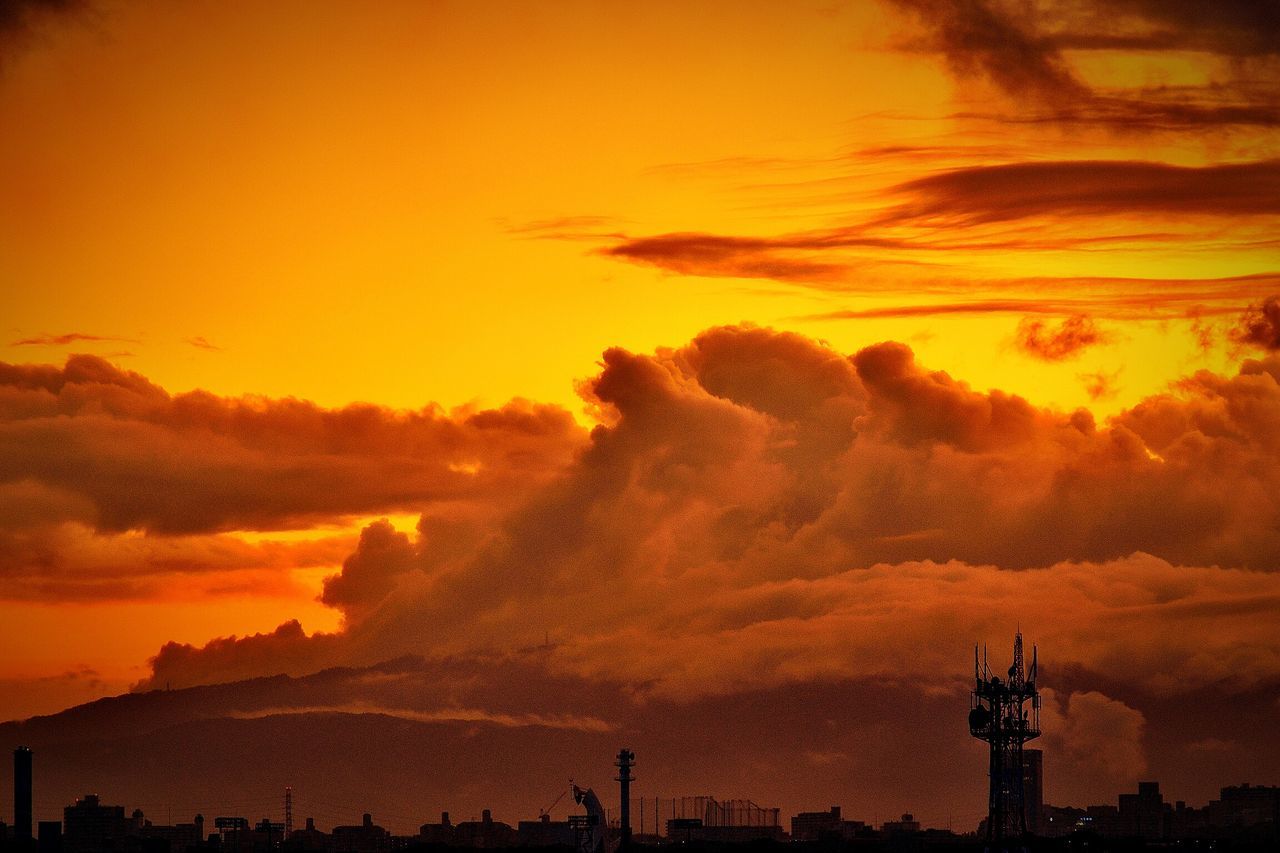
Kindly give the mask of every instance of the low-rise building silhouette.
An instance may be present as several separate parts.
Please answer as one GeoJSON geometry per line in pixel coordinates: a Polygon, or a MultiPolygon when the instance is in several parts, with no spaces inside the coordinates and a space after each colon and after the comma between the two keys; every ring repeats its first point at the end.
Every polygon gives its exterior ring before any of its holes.
{"type": "Polygon", "coordinates": [[[575,831],[568,821],[552,821],[549,814],[544,813],[536,820],[522,820],[517,823],[517,842],[519,846],[551,846],[558,845],[573,846],[575,839],[575,831]]]}
{"type": "Polygon", "coordinates": [[[793,841],[821,841],[846,840],[867,835],[868,825],[861,821],[843,820],[840,806],[831,806],[828,812],[805,812],[799,813],[791,818],[791,837],[793,841]]]}
{"type": "Polygon", "coordinates": [[[887,836],[905,835],[919,833],[921,829],[921,823],[914,818],[912,813],[904,813],[898,821],[887,821],[881,826],[881,833],[887,836]]]}
{"type": "Polygon", "coordinates": [[[1238,786],[1230,786],[1220,789],[1219,800],[1212,800],[1205,808],[1206,824],[1221,829],[1246,828],[1271,821],[1280,827],[1280,786],[1255,786],[1245,783],[1238,786]]]}
{"type": "Polygon", "coordinates": [[[455,844],[468,847],[487,848],[514,846],[517,842],[517,831],[507,823],[493,820],[491,810],[483,809],[481,821],[460,821],[454,828],[455,844]]]}
{"type": "Polygon", "coordinates": [[[442,811],[440,823],[425,823],[420,826],[418,841],[423,844],[444,845],[450,845],[454,843],[454,828],[448,811],[442,811]]]}
{"type": "Polygon", "coordinates": [[[390,849],[391,839],[389,831],[373,822],[371,813],[364,813],[361,824],[335,826],[331,833],[332,844],[330,848],[339,853],[377,853],[390,849]]]}

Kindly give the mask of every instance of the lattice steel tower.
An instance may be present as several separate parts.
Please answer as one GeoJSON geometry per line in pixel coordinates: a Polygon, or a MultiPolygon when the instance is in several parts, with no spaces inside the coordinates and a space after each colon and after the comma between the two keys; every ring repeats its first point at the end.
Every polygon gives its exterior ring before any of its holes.
{"type": "Polygon", "coordinates": [[[1024,744],[1040,735],[1039,714],[1041,702],[1036,686],[1037,664],[1035,647],[1029,671],[1024,671],[1022,634],[1018,632],[1015,637],[1013,662],[1005,681],[992,674],[987,664],[985,647],[980,662],[975,645],[975,687],[972,694],[969,726],[972,735],[988,743],[990,747],[989,780],[989,812],[986,825],[986,839],[989,850],[1008,850],[1018,848],[1027,835],[1023,749],[1024,744]]]}

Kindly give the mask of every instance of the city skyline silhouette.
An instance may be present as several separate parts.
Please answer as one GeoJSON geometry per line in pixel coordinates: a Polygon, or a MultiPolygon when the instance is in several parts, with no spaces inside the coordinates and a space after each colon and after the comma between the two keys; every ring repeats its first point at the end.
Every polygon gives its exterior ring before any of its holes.
{"type": "MultiPolygon", "coordinates": [[[[1039,735],[1038,654],[1033,651],[1029,668],[1024,669],[1022,634],[1017,634],[1007,679],[1002,681],[975,652],[975,686],[968,715],[970,734],[989,743],[987,811],[975,828],[954,826],[956,814],[949,810],[945,827],[931,827],[906,811],[899,819],[857,820],[839,806],[793,814],[787,831],[778,808],[763,807],[748,799],[720,800],[712,796],[631,796],[636,753],[622,747],[615,759],[617,794],[569,782],[569,812],[577,805],[584,813],[553,820],[552,811],[565,798],[563,789],[538,815],[515,826],[498,819],[485,807],[480,817],[454,821],[446,808],[437,823],[423,823],[416,833],[385,829],[365,810],[359,824],[342,825],[331,818],[330,832],[315,818],[316,809],[331,816],[344,806],[314,795],[304,774],[296,800],[294,783],[286,785],[278,804],[242,788],[206,799],[212,810],[200,807],[188,822],[173,821],[173,803],[150,807],[157,818],[164,811],[165,824],[149,818],[145,809],[106,804],[98,793],[85,794],[63,808],[61,819],[50,819],[33,808],[33,751],[24,745],[13,750],[13,823],[0,825],[0,845],[20,851],[38,843],[41,850],[89,853],[141,844],[191,850],[214,844],[223,849],[379,851],[415,845],[454,847],[566,847],[582,853],[626,853],[633,845],[678,844],[728,845],[791,841],[871,845],[968,844],[990,850],[1049,849],[1056,839],[1089,840],[1097,847],[1217,839],[1244,849],[1265,849],[1280,828],[1280,786],[1224,785],[1218,798],[1201,807],[1165,801],[1157,781],[1141,781],[1135,793],[1119,793],[1118,804],[1063,805],[1044,801],[1044,753],[1022,746],[1039,735]],[[239,813],[254,806],[265,815],[258,821],[239,813]]],[[[500,781],[495,774],[481,777],[482,783],[500,781]]]]}

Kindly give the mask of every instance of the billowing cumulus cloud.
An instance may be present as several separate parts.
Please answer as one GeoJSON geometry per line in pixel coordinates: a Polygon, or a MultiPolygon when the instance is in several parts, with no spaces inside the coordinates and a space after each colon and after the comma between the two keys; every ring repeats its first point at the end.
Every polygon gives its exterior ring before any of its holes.
{"type": "MultiPolygon", "coordinates": [[[[123,600],[241,591],[247,588],[302,594],[288,575],[291,569],[338,565],[351,547],[351,535],[333,533],[286,541],[246,533],[341,524],[353,516],[430,508],[439,525],[476,525],[545,483],[570,461],[587,436],[565,409],[516,401],[497,409],[395,411],[363,403],[332,410],[294,399],[222,398],[201,391],[172,395],[140,376],[95,357],[76,355],[62,365],[0,365],[0,600],[123,600]]],[[[326,601],[353,605],[362,582],[345,580],[326,592],[326,601]]]]}
{"type": "Polygon", "coordinates": [[[416,568],[416,554],[412,544],[406,535],[397,531],[384,519],[367,526],[361,534],[357,548],[343,563],[341,572],[325,580],[321,600],[327,605],[341,609],[350,614],[376,606],[393,588],[395,577],[416,568]]]}
{"type": "MultiPolygon", "coordinates": [[[[416,541],[373,525],[325,594],[349,616],[343,632],[310,639],[295,628],[249,642],[251,667],[236,656],[237,642],[165,651],[155,660],[152,686],[171,679],[217,680],[263,667],[299,673],[336,663],[364,664],[409,653],[437,656],[499,655],[546,646],[541,662],[550,673],[628,685],[635,695],[672,701],[835,679],[908,679],[915,689],[951,693],[964,689],[958,649],[971,639],[1004,637],[1018,619],[1030,627],[1058,672],[1075,672],[1077,694],[1106,673],[1148,697],[1175,696],[1213,684],[1234,691],[1271,689],[1280,682],[1280,635],[1268,615],[1280,608],[1280,444],[1280,362],[1251,361],[1233,378],[1202,373],[1099,426],[1087,412],[1058,413],[998,391],[982,392],[916,363],[907,346],[881,343],[847,357],[800,336],[747,327],[708,330],[686,346],[649,355],[609,350],[600,373],[582,387],[603,421],[564,472],[498,518],[474,525],[424,513],[416,541]]],[[[1084,697],[1076,714],[1087,728],[1113,708],[1084,697]]]]}
{"type": "Polygon", "coordinates": [[[1092,691],[1060,696],[1059,691],[1048,689],[1043,691],[1042,728],[1045,734],[1041,744],[1052,761],[1052,771],[1059,781],[1055,793],[1067,802],[1088,802],[1091,791],[1132,789],[1147,770],[1148,763],[1143,739],[1146,721],[1142,713],[1120,701],[1092,691]]]}
{"type": "Polygon", "coordinates": [[[542,482],[564,464],[582,438],[570,414],[556,407],[514,402],[500,409],[400,412],[362,403],[335,410],[293,399],[223,398],[200,391],[172,396],[143,377],[91,356],[72,356],[63,367],[0,364],[0,486],[33,483],[62,502],[64,520],[81,522],[103,532],[138,530],[169,535],[300,527],[344,516],[382,512],[434,503],[498,502],[542,482]]]}
{"type": "Polygon", "coordinates": [[[313,671],[326,650],[334,641],[333,635],[306,635],[298,621],[292,620],[282,624],[275,631],[241,637],[233,636],[216,639],[198,649],[189,644],[171,642],[164,645],[153,660],[153,676],[148,685],[154,687],[188,686],[195,684],[255,677],[267,673],[302,670],[313,671]]]}

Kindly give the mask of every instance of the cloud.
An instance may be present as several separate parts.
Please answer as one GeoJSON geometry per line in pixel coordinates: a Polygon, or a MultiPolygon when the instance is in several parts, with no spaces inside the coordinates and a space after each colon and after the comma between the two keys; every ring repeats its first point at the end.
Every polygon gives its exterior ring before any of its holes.
{"type": "Polygon", "coordinates": [[[510,222],[504,218],[496,221],[509,234],[537,239],[582,240],[594,241],[606,237],[618,236],[614,230],[620,221],[615,217],[596,215],[573,215],[514,223],[510,222]]]}
{"type": "Polygon", "coordinates": [[[53,335],[49,334],[42,334],[12,341],[9,346],[65,346],[80,342],[118,342],[139,343],[136,339],[108,336],[103,336],[77,332],[53,335]]]}
{"type": "Polygon", "coordinates": [[[818,250],[833,247],[832,241],[812,238],[749,238],[693,233],[674,233],[634,239],[623,238],[616,244],[601,251],[606,256],[649,265],[682,275],[706,275],[772,279],[784,281],[812,281],[839,278],[849,270],[845,264],[824,262],[781,254],[779,250],[818,250]]]}
{"type": "Polygon", "coordinates": [[[497,409],[395,411],[363,403],[332,410],[294,399],[224,398],[200,391],[172,396],[143,377],[91,356],[71,356],[63,367],[0,364],[0,484],[37,483],[63,510],[58,520],[86,524],[105,534],[136,530],[168,535],[305,527],[354,515],[380,513],[435,504],[441,513],[472,514],[503,505],[557,474],[586,438],[569,413],[557,407],[515,401],[497,409]]]}
{"type": "MultiPolygon", "coordinates": [[[[1002,299],[892,306],[855,310],[847,309],[800,316],[793,319],[808,320],[904,318],[956,315],[1028,314],[1060,316],[1066,319],[1086,311],[1094,315],[1115,320],[1152,320],[1195,319],[1210,316],[1238,313],[1238,305],[1215,305],[1211,304],[1230,298],[1230,288],[1221,293],[1150,293],[1136,292],[1130,295],[1069,298],[1046,297],[1038,299],[1002,299]]],[[[1154,279],[1143,283],[1153,287],[1158,285],[1154,279]]]]}
{"type": "Polygon", "coordinates": [[[209,351],[222,351],[224,348],[212,343],[202,336],[194,336],[185,340],[191,346],[209,351]]]}
{"type": "Polygon", "coordinates": [[[993,252],[1039,257],[1046,253],[1080,253],[1115,247],[1119,251],[1197,247],[1255,252],[1273,242],[1268,225],[1280,211],[1280,160],[1260,160],[1191,167],[1151,161],[1099,160],[1028,160],[940,169],[880,191],[881,209],[856,213],[836,227],[763,235],[720,234],[696,231],[646,235],[596,234],[594,254],[679,275],[773,280],[831,293],[944,297],[933,309],[919,305],[876,308],[872,311],[938,313],[1002,309],[1013,294],[1021,304],[1053,303],[1055,312],[1082,313],[1091,306],[1134,314],[1178,302],[1181,311],[1224,309],[1224,299],[1255,299],[1273,289],[1278,273],[1265,270],[1241,276],[1193,279],[1077,275],[1018,277],[984,274],[954,260],[993,252]]]}
{"type": "Polygon", "coordinates": [[[1280,296],[1270,296],[1258,304],[1251,306],[1230,333],[1231,338],[1238,343],[1258,347],[1268,351],[1280,350],[1280,296]]]}
{"type": "Polygon", "coordinates": [[[1144,161],[1077,161],[1011,163],[955,169],[906,182],[894,190],[913,199],[886,215],[884,222],[924,221],[936,225],[973,225],[1043,216],[1072,217],[1159,212],[1164,215],[1249,216],[1280,214],[1280,159],[1191,167],[1144,161]]]}
{"type": "Polygon", "coordinates": [[[977,0],[892,0],[895,4],[913,13],[927,28],[931,38],[924,46],[945,56],[953,72],[959,76],[983,75],[1009,93],[1053,101],[1086,97],[1090,91],[1076,77],[1058,52],[1038,39],[1027,23],[1019,21],[996,4],[977,0]]]}
{"type": "Polygon", "coordinates": [[[1067,18],[1059,22],[1057,30],[1050,38],[1054,46],[1063,49],[1083,49],[1192,50],[1237,57],[1280,54],[1280,19],[1268,5],[1250,0],[1225,0],[1209,6],[1187,0],[1121,0],[1115,3],[1080,4],[1077,8],[1078,19],[1067,18]],[[1117,34],[1117,24],[1128,29],[1122,34],[1117,34]],[[1121,13],[1118,21],[1115,10],[1121,13]]]}
{"type": "Polygon", "coordinates": [[[319,669],[326,651],[336,643],[335,635],[321,634],[306,635],[299,621],[291,620],[280,625],[275,631],[239,637],[234,635],[216,639],[198,648],[190,644],[171,642],[165,644],[151,661],[152,674],[149,679],[136,687],[155,689],[249,678],[268,673],[299,671],[310,672],[319,669]]]}
{"type": "Polygon", "coordinates": [[[235,719],[258,719],[264,717],[288,715],[337,714],[373,714],[417,722],[485,722],[507,727],[536,727],[587,732],[609,732],[615,728],[607,722],[595,717],[563,714],[551,715],[529,714],[499,714],[476,708],[450,708],[428,711],[383,706],[365,702],[354,701],[331,705],[291,707],[269,707],[246,712],[233,712],[230,716],[235,719]]]}
{"type": "Polygon", "coordinates": [[[1230,315],[1238,316],[1240,302],[1256,298],[1278,281],[1275,273],[1212,279],[1146,279],[1101,277],[1025,278],[984,281],[985,289],[992,291],[1036,292],[1036,298],[1002,298],[887,306],[863,309],[845,309],[801,316],[793,319],[810,320],[900,318],[957,315],[1024,314],[1067,318],[1083,313],[1095,319],[1124,320],[1189,320],[1192,333],[1197,335],[1203,348],[1211,348],[1213,329],[1204,322],[1206,318],[1230,315]]]}
{"type": "Polygon", "coordinates": [[[1098,328],[1091,318],[1085,315],[1075,315],[1066,318],[1055,328],[1042,319],[1025,318],[1019,323],[1015,335],[1015,343],[1018,348],[1029,355],[1045,361],[1060,361],[1076,357],[1086,349],[1109,341],[1111,336],[1098,328]]]}
{"type": "Polygon", "coordinates": [[[415,541],[375,524],[325,593],[349,614],[343,632],[311,639],[295,625],[265,637],[162,650],[151,680],[206,681],[272,672],[305,673],[329,664],[360,665],[408,653],[443,656],[534,654],[553,675],[622,684],[639,701],[675,701],[841,679],[903,679],[920,691],[963,691],[957,638],[1003,637],[1016,617],[1034,628],[1047,662],[1078,677],[1074,692],[1090,692],[1105,672],[1146,698],[1185,694],[1212,684],[1230,693],[1280,685],[1280,635],[1269,615],[1280,605],[1280,381],[1276,358],[1247,363],[1235,377],[1202,372],[1098,426],[1089,414],[1048,411],[1001,391],[981,392],[919,364],[903,344],[878,344],[847,356],[796,335],[750,327],[709,329],[684,347],[644,355],[612,348],[583,390],[603,420],[567,469],[494,516],[472,524],[425,512],[415,541]]]}
{"type": "Polygon", "coordinates": [[[0,39],[10,40],[24,36],[41,27],[51,18],[82,10],[88,7],[88,3],[83,0],[5,0],[0,6],[0,39]]]}
{"type": "Polygon", "coordinates": [[[1105,400],[1113,397],[1118,393],[1117,382],[1121,371],[1119,369],[1111,372],[1101,371],[1079,374],[1077,378],[1084,384],[1086,392],[1092,400],[1105,400]]]}
{"type": "Polygon", "coordinates": [[[1150,88],[1135,92],[1132,97],[1121,98],[1096,96],[1083,103],[1065,107],[1040,108],[1013,113],[964,111],[953,114],[953,119],[971,119],[1009,125],[1097,125],[1112,128],[1118,132],[1178,133],[1201,132],[1227,127],[1250,127],[1268,129],[1280,126],[1280,95],[1270,93],[1256,96],[1256,103],[1223,103],[1221,94],[1212,89],[1201,90],[1196,98],[1180,89],[1150,88]]]}
{"type": "MultiPolygon", "coordinates": [[[[915,278],[910,288],[915,293],[927,272],[944,266],[943,254],[958,250],[1064,250],[1092,247],[1103,243],[1170,242],[1178,237],[1169,233],[1139,233],[1115,235],[1046,234],[1041,231],[1023,234],[963,235],[962,228],[981,223],[948,222],[951,233],[936,229],[928,214],[912,224],[935,229],[905,237],[876,230],[888,224],[915,219],[918,208],[897,208],[864,225],[772,236],[751,237],[693,232],[681,232],[639,237],[600,234],[596,238],[614,243],[596,251],[601,255],[685,275],[767,278],[782,281],[830,284],[835,289],[858,289],[858,282],[849,279],[856,272],[918,267],[926,271],[915,278]],[[873,250],[866,254],[857,254],[856,250],[873,250]]],[[[1097,281],[1138,283],[1143,279],[1093,278],[1097,281]]],[[[894,188],[899,194],[917,192],[910,183],[894,188]]],[[[880,285],[866,289],[893,289],[880,285]]]]}
{"type": "MultiPolygon", "coordinates": [[[[99,534],[88,526],[73,522],[24,526],[21,514],[14,514],[0,528],[0,600],[51,603],[139,600],[169,600],[216,595],[297,595],[305,593],[290,576],[290,569],[337,566],[350,551],[355,537],[344,535],[322,535],[302,541],[247,541],[231,534],[183,536],[141,536],[134,534],[99,534]]],[[[33,493],[29,490],[0,488],[0,509],[33,493]]]]}
{"type": "Polygon", "coordinates": [[[999,120],[1101,125],[1124,131],[1180,131],[1280,124],[1280,88],[1274,84],[1274,64],[1280,39],[1277,17],[1268,5],[1242,0],[1219,4],[1127,0],[1117,3],[1086,2],[1025,4],[1009,0],[890,0],[891,4],[907,11],[922,30],[902,44],[904,50],[941,54],[957,82],[983,79],[1008,96],[1008,108],[986,114],[999,120]],[[1204,82],[1181,86],[1096,86],[1085,82],[1069,55],[1090,52],[1124,52],[1130,61],[1151,61],[1152,76],[1159,74],[1158,59],[1192,54],[1217,60],[1204,82]]]}
{"type": "Polygon", "coordinates": [[[1043,693],[1042,728],[1046,764],[1052,768],[1045,800],[1055,802],[1086,803],[1091,792],[1131,790],[1147,770],[1148,764],[1144,746],[1146,720],[1141,712],[1103,694],[1091,691],[1061,695],[1053,689],[1045,689],[1043,693]]]}
{"type": "Polygon", "coordinates": [[[360,611],[376,606],[394,587],[395,577],[416,568],[417,562],[415,549],[407,536],[397,531],[384,519],[366,527],[361,534],[356,550],[343,562],[342,573],[326,578],[321,599],[327,605],[345,610],[349,618],[360,611]]]}

